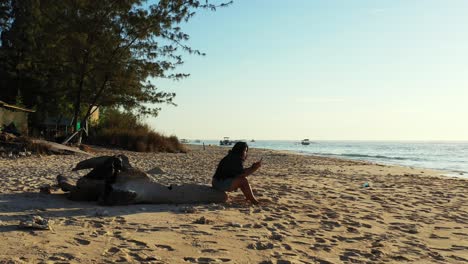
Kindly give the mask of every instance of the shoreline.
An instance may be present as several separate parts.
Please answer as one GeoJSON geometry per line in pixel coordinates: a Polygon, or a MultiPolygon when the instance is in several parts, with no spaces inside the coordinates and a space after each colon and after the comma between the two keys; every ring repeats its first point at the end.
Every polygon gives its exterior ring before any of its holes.
{"type": "MultiPolygon", "coordinates": [[[[464,263],[468,262],[468,180],[444,177],[431,170],[374,164],[368,162],[286,153],[281,151],[252,148],[245,166],[263,157],[264,164],[249,180],[256,196],[261,202],[261,206],[253,206],[245,202],[241,191],[229,193],[229,202],[222,204],[141,204],[125,206],[104,207],[92,202],[73,202],[66,199],[60,190],[49,194],[38,193],[41,185],[54,183],[56,174],[63,173],[76,180],[85,172],[70,172],[76,163],[87,158],[81,155],[32,156],[13,160],[0,158],[0,175],[3,183],[0,187],[0,248],[0,261],[12,261],[16,263],[40,263],[47,262],[92,263],[113,262],[136,263],[332,263],[350,262],[357,263],[375,262],[464,263]],[[52,230],[20,229],[17,223],[34,215],[38,215],[52,222],[52,230]]],[[[166,185],[188,183],[209,184],[217,164],[229,149],[217,146],[189,146],[190,153],[144,153],[96,148],[96,155],[114,155],[120,153],[127,155],[132,165],[145,171],[159,166],[165,173],[154,177],[156,181],[166,185]]]]}
{"type": "MultiPolygon", "coordinates": [[[[440,176],[454,178],[468,179],[468,172],[463,171],[438,169],[434,168],[414,166],[391,163],[379,162],[369,160],[361,159],[354,159],[338,156],[340,155],[322,155],[293,150],[283,150],[264,148],[259,148],[253,146],[252,149],[265,150],[269,150],[273,151],[282,152],[293,155],[300,155],[316,157],[336,159],[336,160],[351,161],[363,162],[378,165],[392,166],[401,167],[412,169],[423,170],[429,170],[440,174],[440,176]]],[[[198,144],[189,143],[185,145],[197,146],[201,146],[198,144]]],[[[225,148],[227,147],[216,146],[221,148],[225,148]]]]}
{"type": "Polygon", "coordinates": [[[361,161],[366,162],[377,165],[394,166],[398,167],[402,167],[410,169],[425,170],[430,170],[434,172],[434,173],[438,173],[441,175],[439,176],[455,178],[468,179],[468,177],[467,172],[463,171],[437,169],[433,168],[415,166],[396,164],[390,163],[378,162],[366,160],[349,159],[342,157],[336,156],[336,157],[329,155],[331,156],[323,156],[315,154],[310,154],[304,153],[304,155],[307,155],[319,157],[325,157],[336,158],[337,160],[356,161],[361,161]]]}
{"type": "MultiPolygon", "coordinates": [[[[442,175],[440,176],[468,179],[468,171],[459,170],[453,169],[448,169],[438,168],[423,166],[403,164],[396,162],[375,161],[363,158],[351,158],[337,154],[323,154],[313,153],[307,152],[303,150],[285,150],[269,148],[265,147],[261,147],[253,145],[248,145],[252,148],[280,151],[283,151],[291,153],[295,153],[301,155],[307,155],[321,157],[326,157],[346,160],[357,161],[361,161],[373,163],[378,164],[394,166],[400,166],[410,168],[422,169],[438,171],[442,175]]],[[[407,142],[410,143],[462,143],[464,144],[468,142],[460,141],[379,141],[362,141],[356,140],[354,141],[350,140],[340,141],[326,140],[325,142],[365,142],[388,143],[386,142],[395,143],[407,142]]],[[[282,142],[286,141],[289,142],[296,142],[292,140],[273,140],[271,141],[282,142]]],[[[201,143],[189,143],[186,145],[201,146],[201,143]]],[[[223,146],[213,145],[216,146],[221,147],[223,146]]],[[[257,140],[261,142],[263,140],[257,140]]],[[[248,144],[251,142],[247,142],[248,144]]]]}
{"type": "Polygon", "coordinates": [[[455,178],[468,179],[468,172],[445,169],[438,169],[426,167],[413,166],[407,165],[397,164],[391,163],[377,162],[368,160],[352,159],[342,157],[338,156],[331,156],[333,155],[327,156],[323,156],[315,154],[311,154],[303,153],[304,155],[308,155],[320,157],[326,157],[335,158],[339,160],[357,161],[361,161],[368,162],[372,164],[379,165],[394,166],[407,168],[411,169],[426,170],[430,170],[436,173],[440,173],[440,176],[455,178]]]}

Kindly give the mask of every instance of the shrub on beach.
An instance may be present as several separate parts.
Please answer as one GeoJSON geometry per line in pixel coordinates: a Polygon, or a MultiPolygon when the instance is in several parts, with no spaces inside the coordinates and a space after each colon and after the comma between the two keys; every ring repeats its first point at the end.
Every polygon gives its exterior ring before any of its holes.
{"type": "Polygon", "coordinates": [[[93,134],[88,138],[88,142],[97,145],[114,147],[141,152],[155,152],[186,153],[187,149],[181,144],[176,136],[166,136],[154,131],[147,125],[140,122],[137,117],[130,113],[124,113],[114,109],[110,109],[105,112],[101,122],[96,128],[93,134]]]}
{"type": "Polygon", "coordinates": [[[172,152],[170,153],[186,152],[185,148],[179,141],[177,137],[173,136],[168,137],[159,134],[159,133],[152,131],[145,127],[138,128],[130,128],[126,129],[118,128],[101,128],[94,137],[90,140],[93,144],[116,147],[139,152],[172,152]]]}

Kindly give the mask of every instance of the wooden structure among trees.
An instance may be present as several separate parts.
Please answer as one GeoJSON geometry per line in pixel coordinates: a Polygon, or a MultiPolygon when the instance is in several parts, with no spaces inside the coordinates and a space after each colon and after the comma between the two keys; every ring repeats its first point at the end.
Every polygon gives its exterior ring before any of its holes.
{"type": "Polygon", "coordinates": [[[36,111],[29,109],[13,105],[0,101],[0,124],[1,128],[8,126],[12,123],[16,128],[20,134],[24,135],[28,135],[28,114],[36,111]]]}

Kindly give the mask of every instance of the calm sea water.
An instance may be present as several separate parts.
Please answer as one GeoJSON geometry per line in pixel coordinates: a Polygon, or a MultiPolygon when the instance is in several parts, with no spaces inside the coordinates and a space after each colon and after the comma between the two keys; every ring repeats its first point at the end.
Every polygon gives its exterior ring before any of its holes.
{"type": "MultiPolygon", "coordinates": [[[[313,142],[309,145],[303,145],[298,141],[278,141],[258,140],[254,142],[248,142],[249,147],[278,150],[287,150],[297,152],[306,155],[315,155],[369,161],[382,164],[400,165],[404,166],[413,167],[434,169],[446,171],[446,175],[464,177],[468,177],[468,142],[419,142],[351,141],[317,141],[313,142]]],[[[195,144],[206,144],[219,145],[219,141],[215,140],[202,140],[199,142],[189,142],[195,144]]]]}

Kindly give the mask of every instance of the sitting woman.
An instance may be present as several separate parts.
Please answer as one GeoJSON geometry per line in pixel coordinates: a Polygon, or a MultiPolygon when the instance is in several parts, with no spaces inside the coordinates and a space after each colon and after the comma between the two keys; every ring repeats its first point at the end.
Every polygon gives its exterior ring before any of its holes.
{"type": "Polygon", "coordinates": [[[247,157],[248,149],[248,145],[244,142],[237,142],[225,157],[220,162],[213,177],[212,184],[213,188],[222,191],[234,191],[240,188],[247,199],[254,204],[259,204],[253,193],[250,185],[246,177],[253,173],[261,167],[261,161],[254,162],[249,168],[244,168],[243,164],[247,157]]]}

